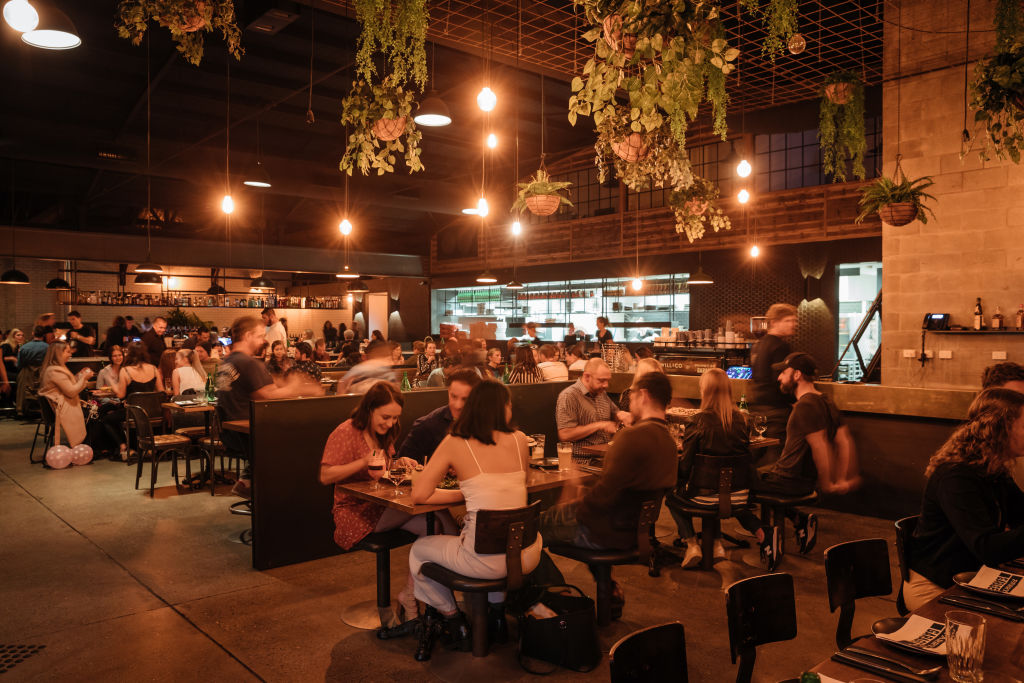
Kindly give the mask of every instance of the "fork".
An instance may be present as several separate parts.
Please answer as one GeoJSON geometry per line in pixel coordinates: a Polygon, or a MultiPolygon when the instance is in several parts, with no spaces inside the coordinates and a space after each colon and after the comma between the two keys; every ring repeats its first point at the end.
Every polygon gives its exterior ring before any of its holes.
{"type": "Polygon", "coordinates": [[[931,668],[918,669],[904,662],[856,645],[851,645],[846,648],[843,651],[875,659],[897,667],[901,669],[922,677],[930,677],[935,675],[942,670],[942,666],[931,667],[931,668]]]}

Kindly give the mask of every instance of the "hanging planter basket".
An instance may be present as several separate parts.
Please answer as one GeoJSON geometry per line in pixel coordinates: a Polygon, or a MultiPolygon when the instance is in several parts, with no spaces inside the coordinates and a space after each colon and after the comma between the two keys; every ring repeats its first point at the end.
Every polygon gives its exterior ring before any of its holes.
{"type": "Polygon", "coordinates": [[[690,215],[697,216],[703,215],[706,211],[708,207],[708,202],[702,200],[694,199],[686,202],[685,206],[687,211],[690,215]]]}
{"type": "Polygon", "coordinates": [[[372,130],[373,134],[379,139],[383,141],[391,141],[396,139],[405,133],[407,117],[402,117],[397,119],[389,118],[381,118],[374,123],[372,130]]]}
{"type": "Polygon", "coordinates": [[[634,34],[624,34],[622,30],[623,21],[620,15],[612,14],[605,18],[602,23],[604,34],[604,38],[610,47],[617,52],[621,52],[627,60],[632,58],[635,52],[638,37],[634,34]]]}
{"type": "Polygon", "coordinates": [[[527,207],[534,215],[543,216],[551,215],[557,211],[561,202],[561,197],[558,195],[536,195],[524,198],[527,207]]]}
{"type": "Polygon", "coordinates": [[[1012,102],[1019,110],[1024,111],[1024,93],[1019,93],[1014,96],[1011,99],[1012,102]]]}
{"type": "Polygon", "coordinates": [[[629,163],[634,163],[646,157],[648,152],[646,142],[643,136],[639,133],[634,132],[619,141],[611,143],[611,148],[616,155],[623,160],[629,163]]]}
{"type": "Polygon", "coordinates": [[[193,33],[205,27],[207,22],[203,17],[207,4],[204,0],[200,0],[195,3],[195,7],[182,13],[179,21],[176,22],[178,28],[182,31],[188,33],[193,33]]]}
{"type": "Polygon", "coordinates": [[[824,87],[824,92],[827,98],[832,102],[839,105],[843,105],[848,104],[852,96],[854,85],[851,83],[833,83],[829,84],[824,87]]]}
{"type": "Polygon", "coordinates": [[[878,210],[878,214],[882,222],[895,227],[899,227],[904,226],[914,221],[918,214],[918,206],[913,202],[900,202],[887,205],[878,210]]]}

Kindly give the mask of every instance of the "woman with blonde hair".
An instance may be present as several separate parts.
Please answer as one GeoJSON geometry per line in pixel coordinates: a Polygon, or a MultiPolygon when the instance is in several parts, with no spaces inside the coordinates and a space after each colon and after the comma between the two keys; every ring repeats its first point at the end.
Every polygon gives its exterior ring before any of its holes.
{"type": "Polygon", "coordinates": [[[196,393],[204,393],[207,374],[198,355],[194,350],[186,349],[180,349],[174,355],[174,368],[172,372],[172,394],[176,396],[192,390],[196,393]]]}
{"type": "MultiPolygon", "coordinates": [[[[749,427],[745,414],[736,409],[732,399],[731,386],[726,373],[718,368],[712,368],[701,375],[699,386],[701,394],[700,410],[686,427],[683,439],[678,471],[677,489],[666,497],[666,503],[677,525],[680,537],[686,544],[687,548],[681,567],[686,568],[696,567],[704,557],[701,546],[696,537],[691,517],[679,509],[680,504],[717,506],[717,499],[703,498],[688,487],[694,455],[698,453],[713,456],[727,456],[750,455],[749,427]]],[[[761,547],[761,562],[769,571],[773,570],[778,559],[779,529],[764,526],[753,512],[742,508],[733,514],[744,528],[755,535],[761,547]]],[[[749,490],[733,491],[733,504],[746,505],[749,490]]],[[[714,557],[724,559],[725,553],[720,540],[715,540],[714,557]]]]}
{"type": "Polygon", "coordinates": [[[909,609],[914,610],[953,585],[953,576],[959,572],[976,571],[983,566],[994,567],[1020,557],[1024,551],[1024,493],[1012,481],[1011,466],[1024,455],[1024,394],[1007,389],[993,388],[981,392],[970,405],[967,422],[960,426],[931,458],[925,472],[927,479],[920,515],[913,536],[913,548],[909,558],[909,580],[903,584],[904,600],[909,609]]]}
{"type": "Polygon", "coordinates": [[[637,362],[631,386],[622,392],[619,399],[619,409],[627,413],[630,411],[630,395],[632,391],[632,386],[636,384],[637,380],[649,373],[656,372],[664,374],[664,370],[662,364],[657,360],[653,358],[643,358],[637,362]]]}
{"type": "Polygon", "coordinates": [[[93,374],[92,369],[86,368],[73,375],[66,366],[66,362],[72,355],[72,349],[67,343],[58,341],[50,344],[40,370],[40,382],[38,394],[48,399],[53,407],[59,427],[63,429],[70,446],[76,446],[85,440],[87,432],[79,395],[93,374]]]}

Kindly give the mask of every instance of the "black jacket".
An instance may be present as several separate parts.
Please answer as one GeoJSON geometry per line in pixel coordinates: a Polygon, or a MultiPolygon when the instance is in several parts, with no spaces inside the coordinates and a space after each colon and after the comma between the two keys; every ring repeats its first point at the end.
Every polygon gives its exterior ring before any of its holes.
{"type": "Polygon", "coordinates": [[[749,428],[746,415],[738,410],[734,409],[731,427],[727,432],[718,416],[709,411],[699,411],[685,428],[682,445],[682,450],[678,466],[678,487],[681,492],[685,491],[692,467],[693,457],[697,453],[714,456],[749,455],[749,428]]]}

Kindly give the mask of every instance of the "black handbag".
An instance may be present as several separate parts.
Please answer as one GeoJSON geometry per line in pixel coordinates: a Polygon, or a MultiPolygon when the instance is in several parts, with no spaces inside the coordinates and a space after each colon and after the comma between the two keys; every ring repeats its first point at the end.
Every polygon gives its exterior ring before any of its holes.
{"type": "Polygon", "coordinates": [[[559,666],[581,672],[588,672],[594,669],[601,660],[601,651],[597,633],[595,603],[577,587],[567,584],[559,586],[539,586],[534,594],[535,598],[528,601],[528,605],[542,603],[556,613],[554,617],[539,618],[524,613],[519,616],[518,623],[519,641],[518,656],[521,666],[531,674],[551,674],[559,666]],[[544,672],[534,668],[531,660],[538,660],[558,665],[544,672]]]}

